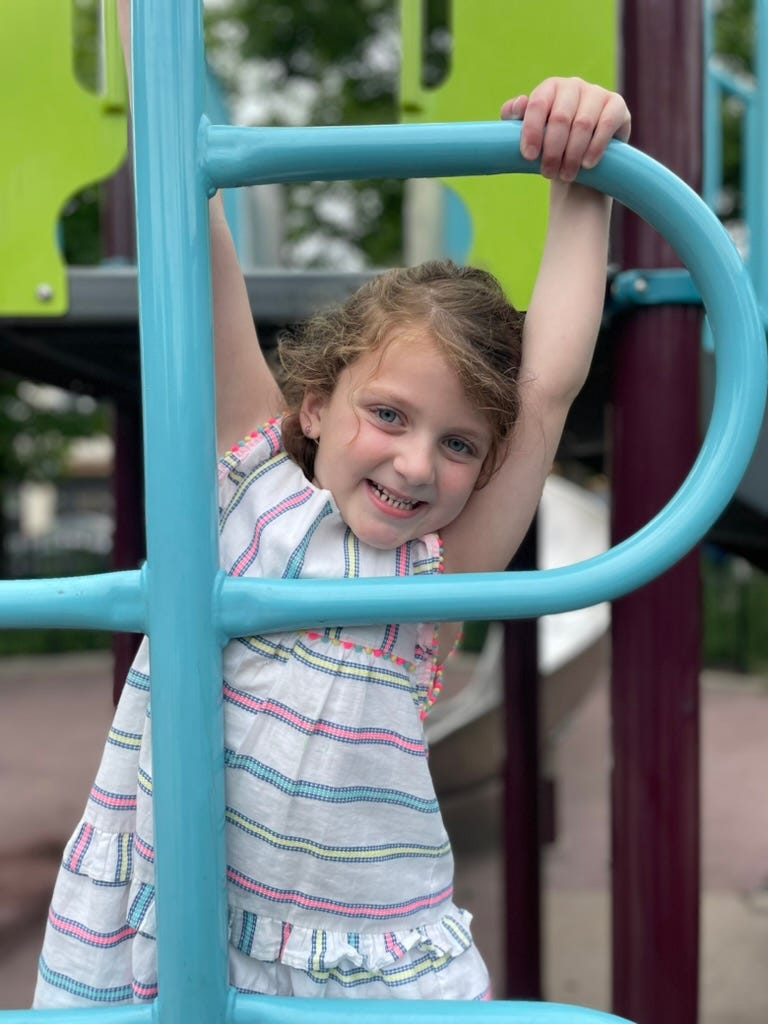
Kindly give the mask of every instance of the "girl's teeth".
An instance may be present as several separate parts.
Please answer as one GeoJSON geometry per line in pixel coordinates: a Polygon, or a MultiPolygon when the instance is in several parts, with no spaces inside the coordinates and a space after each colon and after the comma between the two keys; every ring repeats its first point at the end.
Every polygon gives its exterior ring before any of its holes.
{"type": "Polygon", "coordinates": [[[390,494],[378,484],[374,484],[374,488],[379,498],[391,506],[401,510],[411,510],[416,503],[396,498],[390,494]]]}

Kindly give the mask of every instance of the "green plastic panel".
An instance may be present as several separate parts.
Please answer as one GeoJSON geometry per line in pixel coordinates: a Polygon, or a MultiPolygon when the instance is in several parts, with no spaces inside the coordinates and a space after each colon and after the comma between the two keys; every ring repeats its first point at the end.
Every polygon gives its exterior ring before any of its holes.
{"type": "Polygon", "coordinates": [[[72,0],[0,0],[0,120],[6,140],[0,165],[0,316],[43,316],[64,314],[68,304],[66,273],[57,242],[57,224],[67,200],[88,185],[109,176],[120,166],[127,152],[127,92],[117,40],[113,0],[106,1],[105,87],[102,95],[94,95],[78,83],[73,70],[72,0]]]}
{"type": "MultiPolygon", "coordinates": [[[[401,0],[403,58],[401,84],[401,120],[421,123],[494,120],[504,99],[531,91],[541,80],[552,75],[579,76],[615,89],[617,77],[618,17],[616,0],[447,0],[453,43],[450,73],[438,87],[429,90],[422,87],[422,29],[425,0],[401,0]]],[[[546,218],[548,184],[536,176],[451,179],[450,185],[467,207],[472,221],[472,242],[467,261],[492,271],[500,279],[512,301],[522,309],[528,305],[543,246],[546,218]]]]}

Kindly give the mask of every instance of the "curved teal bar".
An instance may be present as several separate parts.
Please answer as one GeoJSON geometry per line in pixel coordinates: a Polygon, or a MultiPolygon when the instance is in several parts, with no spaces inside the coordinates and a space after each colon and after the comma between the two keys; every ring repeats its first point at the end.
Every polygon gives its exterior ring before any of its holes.
{"type": "MultiPolygon", "coordinates": [[[[397,616],[404,620],[467,618],[461,608],[472,607],[471,617],[522,617],[563,611],[620,597],[664,572],[699,541],[729,502],[749,462],[764,415],[768,369],[764,331],[747,270],[719,221],[692,190],[659,163],[625,144],[614,142],[596,169],[580,173],[578,181],[613,195],[647,220],[669,240],[686,264],[703,298],[716,343],[717,383],[713,412],[702,450],[689,476],[672,500],[645,528],[608,553],[575,566],[531,574],[520,573],[411,581],[402,593],[396,581],[253,582],[226,580],[221,586],[220,627],[225,636],[240,635],[266,620],[273,630],[323,621],[354,623],[397,616]],[[343,615],[327,619],[329,603],[335,602],[343,615]],[[371,595],[371,602],[361,614],[360,603],[371,595]],[[246,607],[256,615],[246,622],[246,607]]],[[[291,129],[243,129],[208,126],[205,133],[205,154],[209,177],[214,185],[241,179],[250,183],[339,178],[397,177],[539,171],[537,165],[524,161],[519,151],[521,126],[516,121],[460,124],[291,129]]]]}
{"type": "Polygon", "coordinates": [[[0,628],[50,628],[95,629],[112,631],[145,632],[147,627],[146,602],[143,574],[137,570],[71,578],[0,581],[0,628]]]}

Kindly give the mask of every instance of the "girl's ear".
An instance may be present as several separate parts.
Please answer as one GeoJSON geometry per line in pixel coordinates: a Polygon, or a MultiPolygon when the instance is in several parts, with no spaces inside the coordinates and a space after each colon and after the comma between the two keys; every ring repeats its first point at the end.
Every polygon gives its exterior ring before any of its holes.
{"type": "Polygon", "coordinates": [[[325,398],[313,392],[306,392],[300,408],[299,418],[302,431],[306,437],[316,440],[320,437],[321,422],[327,403],[325,398]]]}

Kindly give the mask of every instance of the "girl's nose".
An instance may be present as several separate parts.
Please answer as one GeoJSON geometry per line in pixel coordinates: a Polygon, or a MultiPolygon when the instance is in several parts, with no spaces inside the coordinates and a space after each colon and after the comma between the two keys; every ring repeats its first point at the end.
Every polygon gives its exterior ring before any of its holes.
{"type": "Polygon", "coordinates": [[[424,486],[432,484],[435,478],[435,465],[432,445],[426,442],[418,442],[411,437],[395,458],[394,467],[397,473],[411,486],[424,486]]]}

